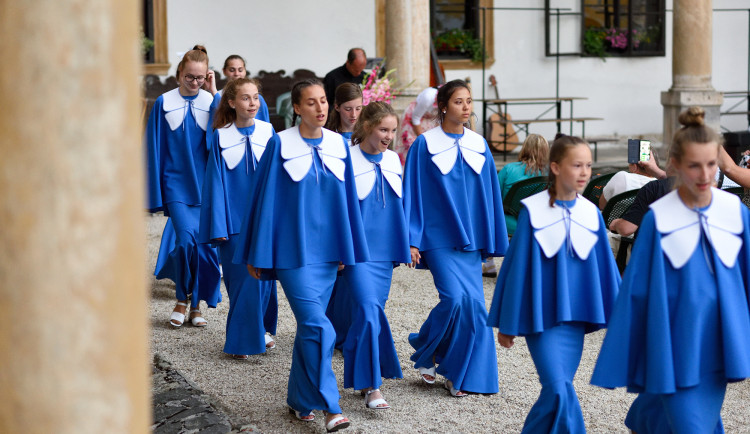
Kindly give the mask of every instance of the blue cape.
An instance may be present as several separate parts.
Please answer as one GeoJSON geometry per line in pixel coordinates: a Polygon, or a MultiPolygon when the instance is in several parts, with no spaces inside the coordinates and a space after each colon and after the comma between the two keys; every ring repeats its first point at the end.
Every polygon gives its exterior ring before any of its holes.
{"type": "MultiPolygon", "coordinates": [[[[404,206],[409,227],[409,243],[421,251],[443,248],[453,248],[466,251],[480,250],[483,257],[504,255],[508,245],[508,241],[500,191],[493,157],[485,141],[485,162],[479,174],[473,171],[459,155],[453,169],[444,176],[432,161],[424,135],[420,135],[410,147],[404,169],[404,206]]],[[[475,134],[468,129],[463,134],[475,134]]]]}
{"type": "Polygon", "coordinates": [[[750,268],[750,234],[748,223],[748,210],[741,206],[744,231],[741,235],[743,243],[733,268],[726,268],[712,248],[707,255],[716,274],[710,272],[703,250],[699,245],[682,268],[675,269],[665,255],[661,245],[662,234],[655,227],[654,211],[649,211],[643,219],[622,284],[591,382],[596,385],[609,388],[627,386],[630,391],[658,394],[674,393],[676,389],[699,385],[700,375],[721,370],[730,382],[750,377],[750,309],[748,283],[750,268]]]}
{"type": "Polygon", "coordinates": [[[277,134],[269,142],[256,171],[255,186],[249,199],[255,206],[247,208],[240,236],[240,241],[233,262],[249,264],[261,269],[291,269],[322,262],[341,262],[346,265],[369,260],[368,249],[361,218],[349,151],[346,145],[344,181],[340,181],[330,170],[324,170],[317,152],[313,152],[313,164],[305,176],[298,182],[293,181],[283,166],[284,160],[281,156],[281,139],[277,134]]]}
{"type": "Polygon", "coordinates": [[[524,205],[519,215],[517,228],[499,272],[488,318],[488,325],[498,328],[501,333],[514,336],[538,333],[565,322],[584,322],[588,333],[607,326],[620,283],[620,276],[608,240],[603,217],[598,213],[599,222],[598,239],[586,260],[570,255],[564,245],[551,259],[546,257],[534,236],[528,209],[524,205]]]}

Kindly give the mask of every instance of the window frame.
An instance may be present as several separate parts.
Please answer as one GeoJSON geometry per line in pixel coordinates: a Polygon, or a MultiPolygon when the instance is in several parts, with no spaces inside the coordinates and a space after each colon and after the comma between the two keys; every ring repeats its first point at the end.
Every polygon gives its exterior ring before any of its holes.
{"type": "Polygon", "coordinates": [[[148,30],[155,45],[152,47],[153,61],[143,61],[143,74],[166,75],[171,65],[168,60],[167,31],[167,0],[142,0],[142,6],[144,9],[143,19],[148,19],[150,15],[145,12],[150,12],[151,23],[143,23],[144,32],[148,30]],[[149,9],[149,3],[151,4],[149,9]]]}
{"type": "MultiPolygon", "coordinates": [[[[647,10],[643,12],[634,12],[634,0],[604,0],[604,5],[597,5],[591,0],[581,0],[581,57],[595,57],[599,55],[586,52],[584,45],[584,39],[588,30],[598,28],[586,26],[585,12],[586,8],[597,7],[608,8],[607,3],[612,2],[611,7],[615,16],[610,20],[617,20],[620,16],[627,21],[627,27],[616,26],[612,23],[605,23],[601,29],[606,31],[607,27],[623,32],[627,39],[627,46],[623,49],[617,49],[610,46],[605,48],[605,57],[664,57],[666,53],[666,0],[658,0],[657,10],[647,10]],[[651,26],[660,26],[656,42],[657,48],[649,50],[634,50],[633,45],[633,24],[635,16],[656,16],[657,23],[651,26]],[[624,13],[619,11],[624,9],[624,13]]],[[[610,12],[604,11],[605,18],[610,12]]]]}

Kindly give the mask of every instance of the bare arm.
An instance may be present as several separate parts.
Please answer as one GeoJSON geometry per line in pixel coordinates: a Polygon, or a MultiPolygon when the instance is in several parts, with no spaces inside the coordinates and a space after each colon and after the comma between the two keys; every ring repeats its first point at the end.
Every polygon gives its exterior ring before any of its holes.
{"type": "Polygon", "coordinates": [[[723,147],[720,148],[718,163],[719,167],[727,177],[741,186],[746,188],[750,188],[750,169],[745,169],[738,166],[732,159],[723,147]]]}
{"type": "Polygon", "coordinates": [[[638,162],[639,167],[650,176],[654,177],[658,179],[663,179],[667,177],[667,175],[665,171],[658,167],[656,163],[652,152],[650,152],[650,157],[648,161],[642,162],[638,162]]]}
{"type": "Polygon", "coordinates": [[[623,236],[629,236],[633,234],[638,228],[638,226],[629,221],[619,218],[612,221],[609,227],[611,232],[619,234],[623,236]]]}

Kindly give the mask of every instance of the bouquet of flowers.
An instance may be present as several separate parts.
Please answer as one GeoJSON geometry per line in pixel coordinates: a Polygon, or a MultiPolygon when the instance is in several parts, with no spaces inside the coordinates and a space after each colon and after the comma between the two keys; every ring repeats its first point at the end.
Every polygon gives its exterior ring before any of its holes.
{"type": "Polygon", "coordinates": [[[385,60],[384,58],[378,65],[374,67],[370,73],[365,76],[362,84],[363,104],[366,105],[373,101],[382,101],[390,104],[395,98],[403,89],[394,87],[397,81],[395,78],[389,78],[389,75],[395,71],[395,69],[387,70],[383,76],[379,77],[381,71],[385,60]]]}

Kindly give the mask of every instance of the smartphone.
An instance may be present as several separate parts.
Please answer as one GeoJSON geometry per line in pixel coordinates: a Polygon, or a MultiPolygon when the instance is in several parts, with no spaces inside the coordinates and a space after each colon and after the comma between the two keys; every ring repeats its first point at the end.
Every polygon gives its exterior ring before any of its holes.
{"type": "Polygon", "coordinates": [[[628,164],[634,164],[640,162],[649,161],[650,157],[651,149],[651,142],[648,140],[632,139],[628,139],[628,164]]]}

